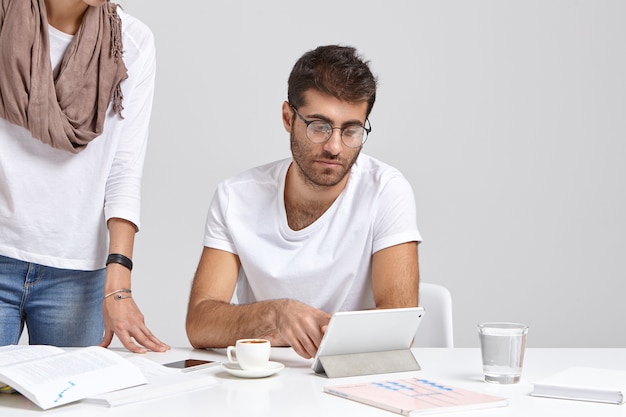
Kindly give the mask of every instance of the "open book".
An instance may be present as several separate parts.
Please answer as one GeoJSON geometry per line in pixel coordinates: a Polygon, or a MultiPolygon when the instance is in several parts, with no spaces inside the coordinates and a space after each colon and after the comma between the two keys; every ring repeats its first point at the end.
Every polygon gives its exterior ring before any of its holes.
{"type": "Polygon", "coordinates": [[[43,409],[47,409],[79,400],[86,403],[111,407],[157,399],[206,388],[218,382],[207,370],[196,366],[191,373],[166,367],[140,355],[130,355],[125,358],[118,353],[101,347],[73,348],[66,350],[50,346],[35,346],[13,345],[0,348],[0,391],[9,391],[8,387],[19,392],[43,409]]]}
{"type": "Polygon", "coordinates": [[[139,368],[115,352],[97,346],[64,350],[58,347],[39,345],[8,345],[0,348],[0,386],[7,385],[19,392],[42,409],[48,409],[99,394],[143,384],[148,382],[139,368]]]}
{"type": "Polygon", "coordinates": [[[418,378],[399,379],[338,385],[325,386],[324,391],[328,393],[407,416],[488,408],[507,406],[509,401],[505,398],[494,396],[441,384],[440,383],[418,378]]]}

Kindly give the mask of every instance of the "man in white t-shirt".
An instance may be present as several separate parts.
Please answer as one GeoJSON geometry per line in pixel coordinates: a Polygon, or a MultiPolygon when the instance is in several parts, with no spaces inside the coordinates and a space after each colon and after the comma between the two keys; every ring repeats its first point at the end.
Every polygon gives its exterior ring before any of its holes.
{"type": "Polygon", "coordinates": [[[194,348],[225,347],[242,338],[267,338],[275,346],[290,346],[304,358],[314,357],[332,312],[359,309],[417,307],[419,271],[417,246],[421,239],[416,223],[415,201],[411,186],[398,170],[360,152],[371,128],[368,118],[375,100],[377,82],[368,65],[352,47],[328,45],[307,52],[296,63],[289,78],[288,97],[282,108],[283,125],[290,136],[292,157],[248,170],[219,184],[208,211],[203,250],[191,291],[187,317],[187,334],[194,348]]]}

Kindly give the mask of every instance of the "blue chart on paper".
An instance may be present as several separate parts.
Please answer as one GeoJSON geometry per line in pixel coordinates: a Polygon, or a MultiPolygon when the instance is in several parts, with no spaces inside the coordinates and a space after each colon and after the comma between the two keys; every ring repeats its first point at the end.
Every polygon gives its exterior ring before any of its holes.
{"type": "Polygon", "coordinates": [[[415,378],[408,380],[402,380],[378,382],[373,382],[372,385],[379,388],[392,391],[415,397],[422,396],[428,396],[439,395],[445,392],[452,392],[454,389],[429,380],[415,378]],[[429,388],[425,391],[419,388],[429,388]]]}

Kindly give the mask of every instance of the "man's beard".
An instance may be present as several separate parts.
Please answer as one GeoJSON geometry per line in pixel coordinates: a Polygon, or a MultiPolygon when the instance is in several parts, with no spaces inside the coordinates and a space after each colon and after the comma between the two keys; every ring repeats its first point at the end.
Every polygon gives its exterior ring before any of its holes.
{"type": "Polygon", "coordinates": [[[314,162],[318,156],[313,156],[310,148],[304,145],[309,144],[314,145],[307,139],[301,140],[296,138],[293,129],[290,135],[291,150],[293,158],[300,171],[300,175],[306,183],[314,187],[325,188],[334,186],[340,183],[350,171],[360,152],[360,148],[349,161],[340,157],[326,153],[320,154],[319,158],[326,160],[339,162],[344,168],[339,174],[336,170],[329,169],[319,170],[314,168],[314,162]]]}

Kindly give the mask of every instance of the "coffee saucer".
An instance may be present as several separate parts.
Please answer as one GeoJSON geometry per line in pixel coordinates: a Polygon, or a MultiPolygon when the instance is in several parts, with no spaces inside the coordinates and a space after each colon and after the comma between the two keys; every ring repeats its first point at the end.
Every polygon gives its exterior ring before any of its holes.
{"type": "Polygon", "coordinates": [[[261,378],[269,376],[274,374],[278,372],[284,368],[284,364],[277,362],[272,362],[271,360],[266,368],[251,370],[245,370],[241,369],[239,365],[230,363],[223,363],[221,366],[225,371],[234,376],[244,378],[261,378]]]}

